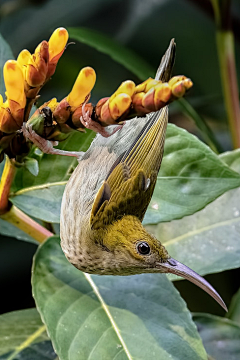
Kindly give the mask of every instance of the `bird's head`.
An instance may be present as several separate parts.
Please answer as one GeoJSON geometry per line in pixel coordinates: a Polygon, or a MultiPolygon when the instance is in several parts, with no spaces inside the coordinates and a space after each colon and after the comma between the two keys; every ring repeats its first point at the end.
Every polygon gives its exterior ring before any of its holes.
{"type": "Polygon", "coordinates": [[[123,218],[108,226],[103,238],[103,246],[107,253],[105,267],[108,274],[123,275],[130,275],[144,273],[171,273],[182,277],[192,282],[201,288],[209,294],[227,311],[226,306],[220,296],[210,284],[203,278],[195,272],[183,264],[172,258],[170,256],[164,246],[153,236],[146,231],[139,220],[139,219],[133,216],[124,216],[123,218]]]}

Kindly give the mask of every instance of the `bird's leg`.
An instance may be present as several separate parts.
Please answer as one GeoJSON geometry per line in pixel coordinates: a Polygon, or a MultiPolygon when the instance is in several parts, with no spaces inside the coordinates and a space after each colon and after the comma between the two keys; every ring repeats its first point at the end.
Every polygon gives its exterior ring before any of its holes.
{"type": "Polygon", "coordinates": [[[81,123],[85,126],[84,127],[92,130],[100,134],[104,137],[109,137],[119,130],[123,127],[124,123],[121,125],[116,126],[112,132],[107,132],[103,126],[97,122],[91,119],[91,116],[89,116],[89,111],[86,112],[85,109],[85,104],[83,104],[82,109],[82,115],[80,118],[81,123]]]}
{"type": "Polygon", "coordinates": [[[25,122],[22,127],[22,131],[24,136],[31,141],[44,153],[48,154],[57,155],[72,156],[78,158],[79,161],[83,156],[84,152],[64,151],[65,150],[56,149],[52,146],[56,146],[58,145],[58,141],[50,141],[43,138],[39,135],[33,130],[31,124],[27,127],[25,122]]]}

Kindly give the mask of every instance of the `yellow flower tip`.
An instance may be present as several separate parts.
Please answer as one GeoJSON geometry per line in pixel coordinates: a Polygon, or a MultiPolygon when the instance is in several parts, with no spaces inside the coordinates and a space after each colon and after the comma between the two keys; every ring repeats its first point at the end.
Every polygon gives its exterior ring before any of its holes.
{"type": "Polygon", "coordinates": [[[28,64],[29,60],[31,57],[31,53],[26,49],[22,50],[19,54],[17,59],[17,63],[21,66],[26,66],[28,64]]]}
{"type": "Polygon", "coordinates": [[[150,79],[149,80],[146,85],[145,91],[146,93],[152,88],[158,85],[159,85],[159,81],[158,80],[150,79]]]}
{"type": "Polygon", "coordinates": [[[65,28],[61,27],[61,28],[56,29],[51,36],[48,43],[49,43],[49,61],[51,61],[55,57],[63,52],[66,46],[69,36],[67,31],[65,28]]]}
{"type": "Polygon", "coordinates": [[[134,82],[129,80],[126,81],[125,80],[113,94],[110,99],[110,103],[111,102],[113,98],[120,94],[126,94],[132,97],[134,93],[136,87],[134,82]]]}
{"type": "Polygon", "coordinates": [[[26,104],[26,97],[24,91],[24,78],[21,66],[19,65],[17,61],[13,60],[8,60],[5,64],[3,70],[4,79],[8,98],[10,100],[12,100],[19,104],[19,108],[24,108],[26,104]]]}
{"type": "Polygon", "coordinates": [[[96,80],[96,74],[93,68],[89,67],[84,67],[79,73],[71,92],[70,93],[67,97],[68,104],[72,107],[77,107],[83,103],[91,91],[95,84],[96,80]]]}
{"type": "Polygon", "coordinates": [[[3,98],[1,94],[0,95],[0,107],[4,106],[3,105],[3,98]]]}
{"type": "Polygon", "coordinates": [[[171,89],[168,83],[163,83],[157,86],[156,85],[154,97],[154,102],[157,103],[162,101],[162,102],[166,103],[170,100],[171,96],[171,89]]]}
{"type": "Polygon", "coordinates": [[[185,94],[186,90],[185,85],[184,87],[184,83],[185,82],[181,81],[178,83],[174,84],[174,86],[172,86],[172,93],[175,97],[179,98],[183,96],[185,94]]]}
{"type": "Polygon", "coordinates": [[[123,94],[118,94],[115,98],[110,101],[109,102],[109,108],[112,118],[115,120],[121,116],[122,116],[125,111],[130,107],[132,100],[130,96],[122,93],[123,94]]]}

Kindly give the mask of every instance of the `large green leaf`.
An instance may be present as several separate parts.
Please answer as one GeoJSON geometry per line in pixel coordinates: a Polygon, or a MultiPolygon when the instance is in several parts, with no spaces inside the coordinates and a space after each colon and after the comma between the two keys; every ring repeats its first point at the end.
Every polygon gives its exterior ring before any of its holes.
{"type": "Polygon", "coordinates": [[[0,316],[0,359],[9,360],[51,360],[55,360],[57,357],[54,351],[50,340],[47,335],[45,326],[42,322],[36,309],[29,309],[27,310],[17,311],[4,314],[0,316]]]}
{"type": "Polygon", "coordinates": [[[33,283],[33,293],[38,309],[47,328],[55,349],[61,360],[110,359],[185,359],[206,359],[206,355],[190,314],[177,291],[163,274],[149,274],[125,277],[103,276],[92,276],[83,273],[72,266],[66,259],[60,248],[58,237],[48,239],[38,250],[34,259],[32,285],[33,283]]]}
{"type": "Polygon", "coordinates": [[[5,87],[3,77],[3,67],[6,61],[10,59],[14,59],[14,57],[9,45],[8,44],[0,34],[0,93],[3,97],[4,98],[5,91],[5,87]]]}
{"type": "Polygon", "coordinates": [[[169,123],[167,130],[167,137],[164,150],[164,155],[162,163],[154,193],[144,220],[144,224],[156,223],[181,218],[184,216],[192,214],[206,206],[209,203],[228,190],[240,186],[240,176],[223,163],[209,148],[195,137],[186,131],[169,123]]]}
{"type": "Polygon", "coordinates": [[[240,326],[240,288],[237,293],[233,296],[229,309],[228,313],[226,315],[228,318],[236,323],[240,326]]]}
{"type": "MultiPolygon", "coordinates": [[[[201,209],[220,195],[228,190],[240,185],[240,176],[223,163],[211,150],[194,136],[182,129],[169,123],[168,128],[163,161],[153,196],[144,220],[144,224],[151,223],[157,223],[161,221],[168,221],[186,216],[195,212],[201,209]]],[[[59,222],[61,199],[66,182],[51,182],[48,180],[56,180],[55,171],[55,166],[50,161],[49,165],[45,164],[47,169],[42,171],[46,179],[42,184],[23,189],[11,196],[10,201],[15,205],[30,215],[46,221],[55,222],[59,222]],[[49,176],[45,176],[48,170],[49,176]]],[[[60,173],[63,174],[62,179],[66,179],[66,169],[60,173]]],[[[40,180],[35,181],[43,181],[43,176],[40,169],[40,180]]],[[[32,176],[24,173],[27,178],[32,176]]]]}
{"type": "MultiPolygon", "coordinates": [[[[157,238],[165,245],[171,256],[177,259],[195,270],[202,275],[239,267],[240,261],[240,188],[227,192],[204,209],[196,214],[186,217],[180,220],[175,220],[169,223],[164,223],[147,227],[150,232],[154,233],[157,238]]],[[[240,165],[239,161],[240,155],[240,150],[226,153],[220,157],[236,169],[235,170],[240,172],[240,165]]]]}
{"type": "Polygon", "coordinates": [[[227,319],[215,316],[208,314],[198,313],[193,315],[193,319],[197,326],[198,330],[203,342],[205,348],[207,352],[210,356],[212,360],[240,360],[240,327],[235,323],[227,319]]]}

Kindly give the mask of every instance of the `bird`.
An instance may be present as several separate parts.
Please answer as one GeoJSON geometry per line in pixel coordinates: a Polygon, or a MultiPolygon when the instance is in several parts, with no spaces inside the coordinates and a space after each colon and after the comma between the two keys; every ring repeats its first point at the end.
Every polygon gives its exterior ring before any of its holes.
{"type": "MultiPolygon", "coordinates": [[[[152,196],[163,156],[165,136],[168,120],[168,105],[156,112],[148,114],[141,118],[137,117],[125,123],[122,128],[109,137],[105,138],[98,133],[87,151],[82,157],[67,183],[62,200],[60,222],[60,229],[61,247],[68,261],[78,269],[89,274],[108,275],[132,275],[146,273],[170,273],[175,274],[191,281],[208,293],[227,311],[226,305],[215,289],[203,278],[191,269],[170,256],[161,242],[148,232],[141,224],[152,196]]],[[[155,79],[165,81],[170,79],[175,57],[176,44],[173,38],[157,70],[155,79]]]]}

